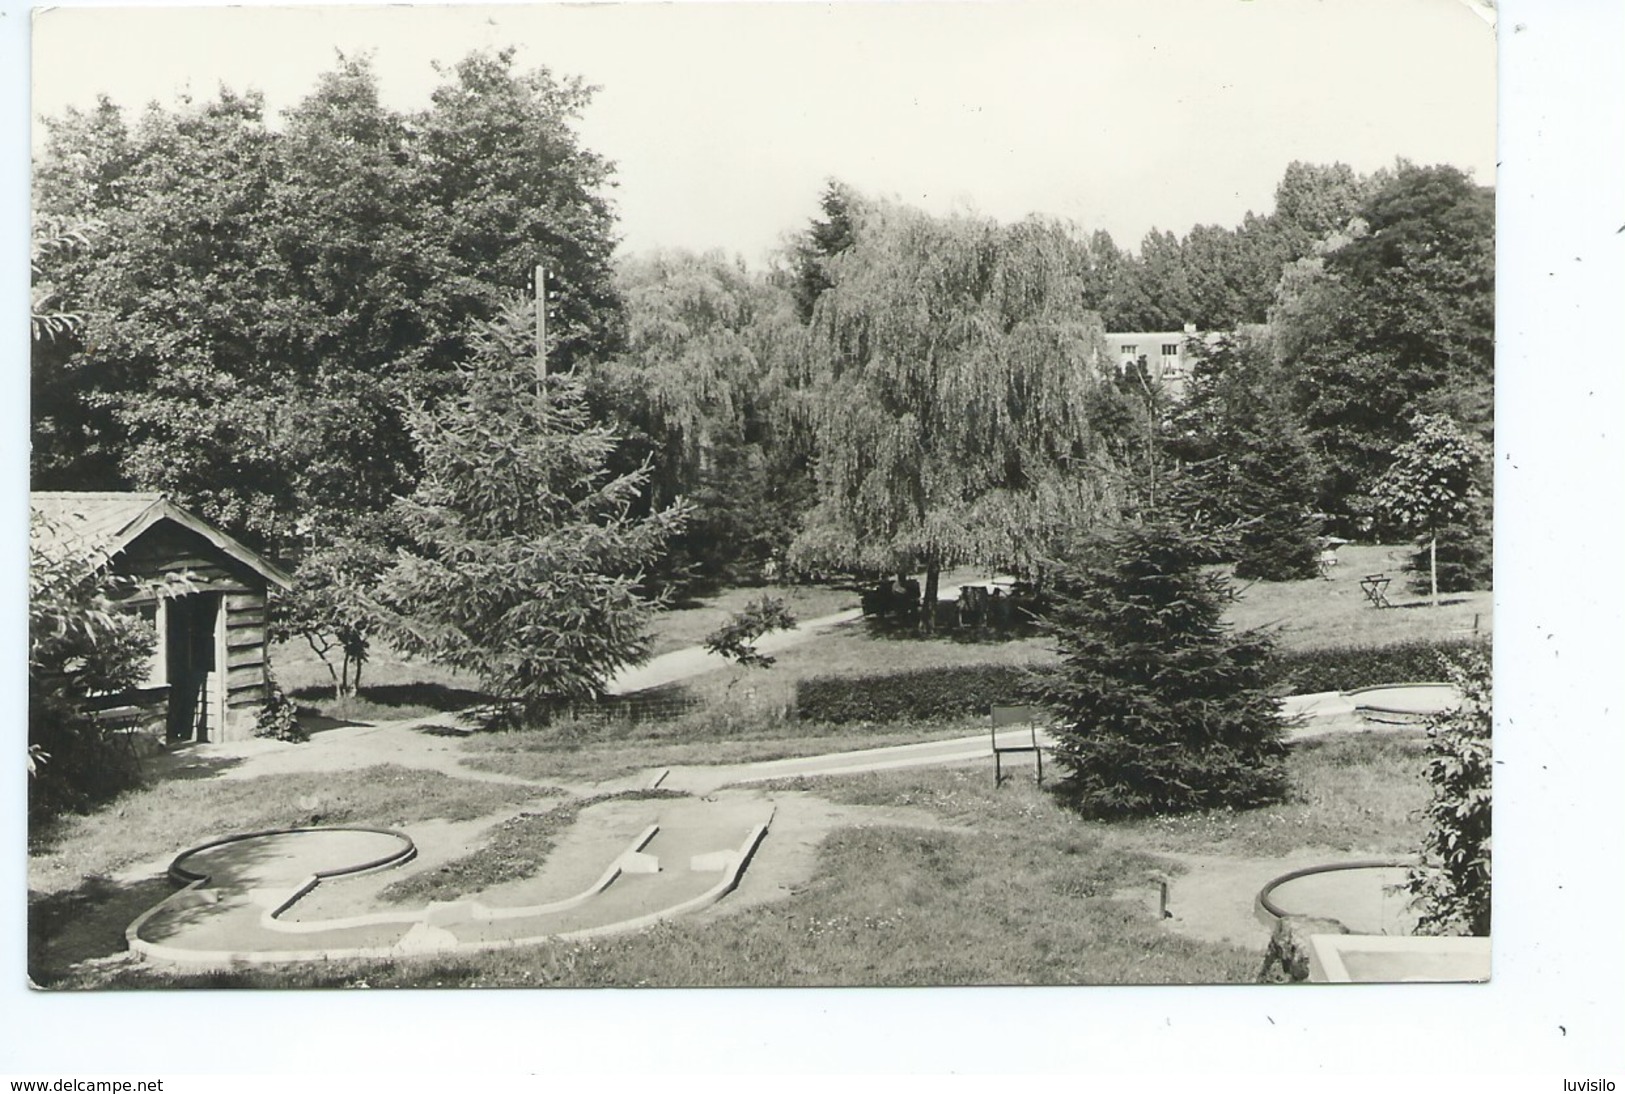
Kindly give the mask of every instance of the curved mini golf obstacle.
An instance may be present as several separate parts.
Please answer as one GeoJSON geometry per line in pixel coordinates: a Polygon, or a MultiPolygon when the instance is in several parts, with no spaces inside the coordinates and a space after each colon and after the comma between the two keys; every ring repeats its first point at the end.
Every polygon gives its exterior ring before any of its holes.
{"type": "Polygon", "coordinates": [[[580,939],[634,930],[708,906],[734,889],[770,824],[773,807],[764,803],[688,800],[666,803],[659,822],[644,829],[589,887],[567,899],[516,907],[492,907],[473,899],[432,903],[426,907],[328,919],[299,919],[297,904],[326,879],[397,866],[409,860],[416,849],[404,834],[370,829],[301,829],[234,836],[184,852],[169,870],[185,887],[139,917],[126,932],[130,948],[149,960],[203,967],[404,956],[513,947],[557,939],[580,939]]]}
{"type": "Polygon", "coordinates": [[[1282,919],[1289,917],[1308,917],[1337,920],[1355,934],[1384,935],[1408,934],[1415,920],[1408,910],[1408,897],[1395,889],[1405,880],[1409,861],[1381,859],[1315,865],[1285,873],[1266,884],[1257,895],[1255,910],[1259,920],[1272,929],[1282,919]]]}
{"type": "Polygon", "coordinates": [[[1438,682],[1413,682],[1376,686],[1343,692],[1346,699],[1352,703],[1356,712],[1364,721],[1387,725],[1421,725],[1437,715],[1450,711],[1460,704],[1460,695],[1452,684],[1438,682]]]}
{"type": "Polygon", "coordinates": [[[1309,980],[1322,983],[1479,982],[1489,979],[1491,941],[1487,938],[1426,937],[1410,934],[1416,923],[1406,895],[1397,889],[1412,865],[1409,861],[1367,860],[1313,866],[1284,874],[1268,883],[1257,896],[1256,909],[1259,919],[1272,928],[1286,918],[1333,919],[1352,933],[1319,933],[1307,935],[1309,980]]]}

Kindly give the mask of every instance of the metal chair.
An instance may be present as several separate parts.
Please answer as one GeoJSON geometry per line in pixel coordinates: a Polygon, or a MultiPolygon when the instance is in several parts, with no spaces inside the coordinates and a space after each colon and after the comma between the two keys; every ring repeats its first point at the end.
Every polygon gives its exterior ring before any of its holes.
{"type": "Polygon", "coordinates": [[[1036,780],[1041,785],[1043,777],[1043,752],[1036,737],[1042,712],[1039,708],[1028,705],[993,705],[990,712],[990,742],[995,761],[995,785],[1002,783],[1002,755],[1013,753],[1034,753],[1036,757],[1036,780]],[[999,730],[1024,725],[1028,729],[1025,734],[1015,734],[1016,743],[1008,743],[1011,734],[1007,732],[1005,741],[1001,743],[999,730]]]}

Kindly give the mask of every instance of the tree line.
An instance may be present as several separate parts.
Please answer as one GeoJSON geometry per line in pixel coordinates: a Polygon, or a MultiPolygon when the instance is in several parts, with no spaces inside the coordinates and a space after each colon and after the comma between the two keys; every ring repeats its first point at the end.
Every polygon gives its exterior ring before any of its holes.
{"type": "MultiPolygon", "coordinates": [[[[1288,165],[1269,211],[1231,227],[1148,233],[1137,253],[1042,216],[1007,225],[976,215],[935,216],[831,182],[810,220],[765,272],[715,252],[616,256],[612,165],[581,144],[574,125],[593,94],[582,81],[514,67],[512,52],[481,52],[445,70],[427,108],[405,112],[383,106],[369,61],[346,57],[275,127],[254,92],[148,108],[133,120],[109,101],[52,119],[35,174],[33,481],[41,489],[157,489],[298,568],[283,625],[340,658],[339,688],[353,688],[373,634],[500,678],[526,718],[536,697],[587,694],[640,650],[636,627],[652,593],[757,573],[763,565],[923,572],[929,600],[942,569],[969,562],[1035,571],[1081,530],[1170,508],[1258,577],[1301,576],[1317,533],[1377,535],[1416,525],[1381,482],[1423,412],[1481,447],[1492,434],[1493,193],[1453,168],[1406,164],[1363,177],[1344,166],[1288,165]],[[1121,370],[1104,337],[1109,329],[1179,329],[1185,322],[1226,336],[1201,343],[1188,397],[1176,404],[1143,364],[1121,370]],[[549,380],[537,383],[525,299],[546,296],[549,380]],[[588,651],[567,637],[585,624],[613,637],[588,651]]],[[[1488,514],[1463,504],[1441,534],[1448,583],[1483,579],[1488,514]]],[[[1487,496],[1480,465],[1462,491],[1487,496]]]]}

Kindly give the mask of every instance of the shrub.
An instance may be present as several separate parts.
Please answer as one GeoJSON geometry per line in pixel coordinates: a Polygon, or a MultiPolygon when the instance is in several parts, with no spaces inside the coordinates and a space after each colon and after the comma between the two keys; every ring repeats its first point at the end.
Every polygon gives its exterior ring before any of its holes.
{"type": "Polygon", "coordinates": [[[308,742],[309,734],[297,720],[297,706],[276,683],[268,682],[269,697],[257,717],[253,736],[295,743],[308,742]]]}
{"type": "Polygon", "coordinates": [[[728,658],[742,667],[772,667],[776,658],[757,652],[756,642],[773,631],[787,631],[796,627],[796,620],[783,599],[764,595],[741,611],[733,613],[728,620],[705,639],[705,648],[711,653],[728,658]]]}
{"type": "Polygon", "coordinates": [[[1487,936],[1490,930],[1492,729],[1490,659],[1482,649],[1469,651],[1451,666],[1449,676],[1464,699],[1458,708],[1439,717],[1428,727],[1428,762],[1425,773],[1434,793],[1427,811],[1430,824],[1421,849],[1421,863],[1410,871],[1405,886],[1420,914],[1418,930],[1422,934],[1487,936]]]}
{"type": "Polygon", "coordinates": [[[991,706],[1021,700],[1032,694],[1033,682],[1029,670],[1010,665],[972,665],[911,670],[906,672],[846,677],[813,677],[796,682],[796,711],[800,720],[832,723],[918,721],[945,721],[973,714],[986,714],[991,706]]]}
{"type": "Polygon", "coordinates": [[[1222,621],[1223,608],[1236,595],[1227,578],[1202,569],[1212,544],[1165,517],[1152,516],[1142,525],[1098,542],[1055,583],[1058,603],[1050,624],[1064,661],[1047,678],[1042,695],[1057,715],[1055,757],[1068,774],[1067,787],[1081,811],[1096,816],[1163,814],[1221,807],[1248,808],[1280,800],[1286,791],[1284,722],[1269,686],[1270,638],[1260,630],[1231,635],[1222,621]]]}
{"type": "Polygon", "coordinates": [[[1463,639],[1420,639],[1380,647],[1348,646],[1276,652],[1271,658],[1269,673],[1277,691],[1286,694],[1306,694],[1328,691],[1345,691],[1388,684],[1443,680],[1449,660],[1481,644],[1481,640],[1463,639]]]}
{"type": "Polygon", "coordinates": [[[37,512],[32,519],[30,547],[28,767],[29,772],[28,813],[31,824],[68,811],[84,811],[139,783],[139,764],[130,741],[96,717],[97,707],[106,707],[108,698],[132,691],[143,681],[156,640],[156,630],[120,602],[138,594],[153,596],[185,587],[183,578],[146,586],[112,573],[100,553],[71,530],[37,512]]]}

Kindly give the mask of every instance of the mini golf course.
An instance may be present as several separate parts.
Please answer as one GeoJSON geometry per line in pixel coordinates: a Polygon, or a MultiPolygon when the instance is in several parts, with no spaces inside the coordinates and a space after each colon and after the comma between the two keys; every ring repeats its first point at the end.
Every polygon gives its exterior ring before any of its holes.
{"type": "MultiPolygon", "coordinates": [[[[182,852],[170,865],[169,876],[183,887],[140,916],[125,931],[129,949],[149,960],[198,967],[405,956],[521,946],[552,939],[578,939],[634,930],[711,905],[733,891],[773,821],[772,797],[723,787],[781,779],[987,760],[988,737],[978,736],[760,763],[675,768],[656,773],[652,783],[678,795],[641,802],[646,812],[633,827],[601,824],[607,802],[585,807],[565,839],[577,841],[575,870],[554,870],[553,859],[536,883],[417,907],[336,912],[313,895],[324,885],[343,886],[345,878],[403,867],[418,851],[406,833],[363,827],[301,828],[229,836],[182,852]]],[[[1275,878],[1257,897],[1258,917],[1267,925],[1284,917],[1305,915],[1336,919],[1355,933],[1340,943],[1358,968],[1391,979],[1406,979],[1405,946],[1366,956],[1348,938],[1400,938],[1414,925],[1394,887],[1405,865],[1386,861],[1320,864],[1275,878]]],[[[1411,725],[1459,701],[1449,685],[1407,684],[1310,698],[1300,723],[1352,708],[1388,724],[1411,725]]],[[[1421,976],[1448,979],[1432,966],[1444,959],[1451,973],[1476,970],[1439,957],[1430,950],[1416,958],[1431,963],[1421,976]]],[[[1316,730],[1301,723],[1293,736],[1312,736],[1316,730]]]]}
{"type": "Polygon", "coordinates": [[[203,966],[387,957],[522,945],[552,938],[580,938],[634,929],[708,905],[731,891],[771,821],[772,806],[761,802],[682,799],[660,802],[659,819],[640,832],[588,887],[569,897],[532,905],[489,906],[476,899],[431,903],[425,907],[327,919],[301,919],[299,902],[325,881],[401,865],[413,856],[413,842],[402,833],[346,828],[299,829],[237,836],[187,851],[173,862],[170,873],[186,886],[134,921],[126,933],[130,949],[158,962],[203,966]]]}

